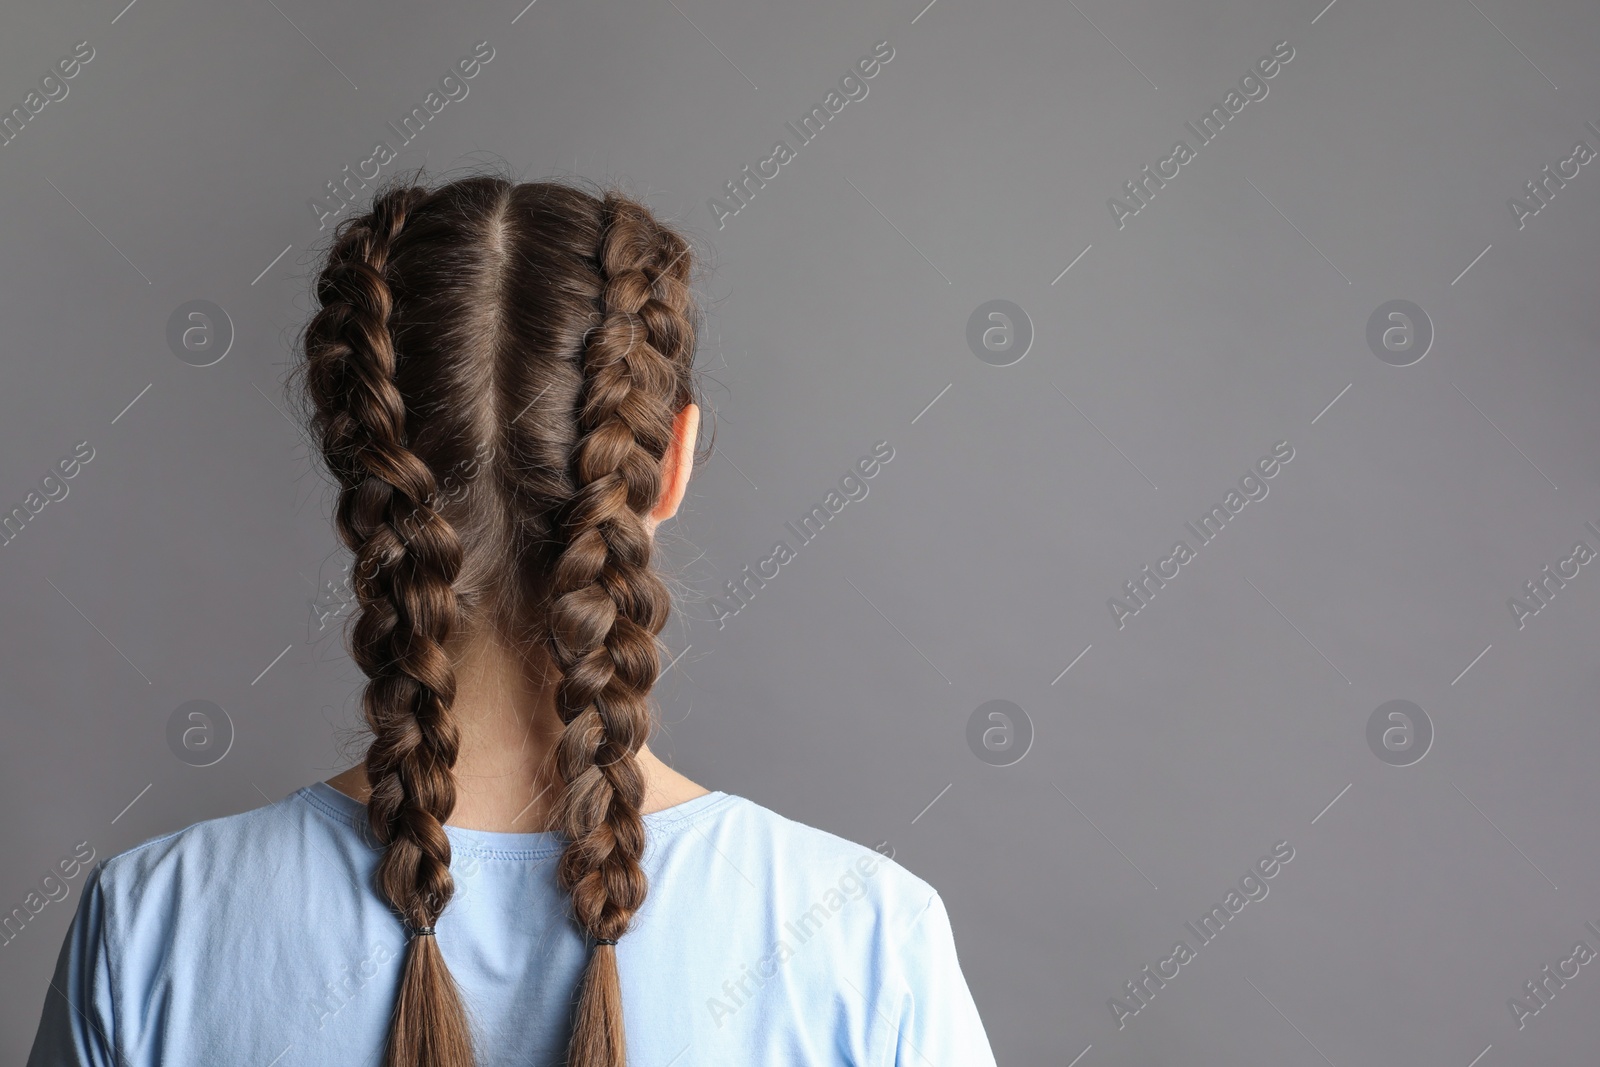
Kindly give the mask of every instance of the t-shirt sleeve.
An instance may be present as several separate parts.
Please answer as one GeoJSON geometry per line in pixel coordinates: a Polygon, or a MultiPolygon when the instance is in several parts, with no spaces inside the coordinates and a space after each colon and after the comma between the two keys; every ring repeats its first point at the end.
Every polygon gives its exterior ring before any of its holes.
{"type": "Polygon", "coordinates": [[[78,906],[59,955],[57,965],[45,995],[43,1011],[27,1067],[123,1067],[113,1053],[115,1037],[112,1025],[112,987],[105,936],[105,900],[100,882],[104,861],[87,876],[78,906]]]}
{"type": "Polygon", "coordinates": [[[981,1018],[960,967],[948,914],[941,898],[935,892],[920,915],[909,925],[898,954],[900,979],[898,1024],[891,1067],[994,1067],[995,1061],[981,1018]]]}

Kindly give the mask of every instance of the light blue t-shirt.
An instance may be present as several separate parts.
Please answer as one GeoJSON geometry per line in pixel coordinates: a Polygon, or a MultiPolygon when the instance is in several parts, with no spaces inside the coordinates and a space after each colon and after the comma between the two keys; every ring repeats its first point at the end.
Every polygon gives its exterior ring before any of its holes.
{"type": "MultiPolygon", "coordinates": [[[[366,827],[364,805],[321,782],[253,811],[199,823],[104,860],[88,876],[49,991],[28,1067],[355,1067],[378,1064],[405,949],[401,925],[370,884],[378,856],[366,827]]],[[[832,1067],[993,1067],[994,1057],[959,963],[946,909],[931,885],[873,850],[790,820],[738,795],[714,792],[646,816],[648,897],[617,947],[630,1067],[832,1067]]],[[[438,942],[473,1017],[481,1067],[556,1065],[563,1060],[572,1002],[588,950],[554,878],[560,842],[554,833],[487,832],[448,826],[456,895],[436,924],[438,942]]]]}

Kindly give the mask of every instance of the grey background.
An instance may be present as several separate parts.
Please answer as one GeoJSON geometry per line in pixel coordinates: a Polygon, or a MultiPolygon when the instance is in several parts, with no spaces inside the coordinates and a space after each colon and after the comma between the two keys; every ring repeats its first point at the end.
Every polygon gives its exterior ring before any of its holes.
{"type": "MultiPolygon", "coordinates": [[[[1589,164],[1520,230],[1506,202],[1581,139],[1600,150],[1600,8],[1572,1],[1266,2],[738,4],[724,0],[423,4],[117,0],[8,6],[0,36],[0,106],[12,107],[81,39],[97,54],[14,142],[1,147],[0,503],[12,508],[82,439],[96,456],[0,555],[3,604],[0,910],[9,911],[81,840],[104,856],[201,819],[255,807],[353,763],[358,672],[308,621],[318,584],[339,573],[324,484],[278,405],[320,232],[306,204],[483,39],[496,56],[401,155],[439,175],[487,159],[540,175],[626,180],[706,255],[704,365],[713,378],[718,448],[662,537],[681,599],[665,637],[679,658],[661,680],[661,753],[689,776],[894,855],[945,895],[965,971],[1002,1064],[1566,1064],[1593,1060],[1600,979],[1588,965],[1520,1032],[1506,1002],[1600,923],[1594,694],[1600,581],[1587,566],[1521,629],[1506,602],[1599,523],[1595,265],[1600,162],[1589,164]],[[1281,439],[1294,460],[1122,630],[1106,604],[1281,439]],[[1283,39],[1296,55],[1226,129],[1120,230],[1105,205],[1283,39]],[[1107,1004],[1279,840],[1296,857],[1121,1030],[1107,1004]],[[706,205],[882,39],[895,58],[721,230],[706,205]],[[740,613],[717,627],[710,602],[881,439],[895,457],[740,613]],[[193,368],[166,347],[168,314],[193,298],[225,307],[238,335],[220,363],[193,368]],[[1367,316],[1392,298],[1420,304],[1437,335],[1420,363],[1394,368],[1367,348],[1367,316]],[[194,768],[167,748],[168,715],[196,698],[225,707],[237,735],[220,763],[194,768]],[[1367,717],[1392,698],[1420,704],[1436,733],[1420,763],[1388,766],[1366,744],[1367,717]],[[1035,331],[1025,359],[997,368],[967,348],[967,316],[991,298],[1019,304],[1035,331]],[[1021,761],[993,767],[967,747],[972,710],[1002,698],[1025,710],[1035,736],[1021,761]]],[[[0,952],[0,1060],[23,1058],[82,876],[0,952]]]]}

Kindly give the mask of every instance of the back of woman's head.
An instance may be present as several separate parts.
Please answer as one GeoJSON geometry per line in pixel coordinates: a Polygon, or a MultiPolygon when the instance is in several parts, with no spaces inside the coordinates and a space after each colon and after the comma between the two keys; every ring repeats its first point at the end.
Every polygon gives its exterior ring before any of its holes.
{"type": "Polygon", "coordinates": [[[573,1022],[568,1062],[575,1067],[617,1067],[627,1059],[614,947],[644,900],[644,776],[635,755],[650,733],[648,695],[660,666],[657,638],[669,611],[668,590],[653,568],[649,514],[659,499],[676,415],[697,398],[693,368],[698,314],[688,285],[693,263],[686,240],[620,191],[592,194],[566,184],[477,176],[431,189],[400,182],[379,191],[368,213],[341,221],[316,282],[317,309],[302,336],[304,392],[325,464],[340,486],[334,522],[354,558],[352,573],[360,610],[348,634],[352,656],[368,678],[362,705],[372,738],[366,759],[371,829],[384,848],[374,881],[409,936],[384,1067],[470,1067],[474,1060],[467,1014],[430,930],[451,899],[450,846],[443,827],[454,806],[459,733],[451,714],[456,679],[445,644],[452,634],[499,634],[513,647],[541,649],[559,673],[555,704],[564,726],[553,756],[563,786],[551,819],[566,841],[556,875],[590,947],[573,1022]]]}

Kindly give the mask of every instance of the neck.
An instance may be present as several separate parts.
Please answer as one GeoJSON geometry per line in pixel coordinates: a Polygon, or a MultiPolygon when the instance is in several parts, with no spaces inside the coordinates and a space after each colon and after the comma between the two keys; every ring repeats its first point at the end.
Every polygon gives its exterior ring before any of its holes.
{"type": "MultiPolygon", "coordinates": [[[[460,730],[460,752],[454,768],[458,799],[447,824],[477,830],[508,832],[547,831],[553,806],[563,787],[552,756],[563,727],[556,710],[554,674],[542,649],[527,656],[494,635],[453,642],[450,649],[456,668],[457,692],[450,711],[460,730]]],[[[709,791],[673,770],[642,745],[636,755],[645,779],[644,813],[659,811],[705,794],[709,791]]],[[[327,781],[334,788],[364,803],[371,792],[364,765],[358,764],[327,781]]]]}

